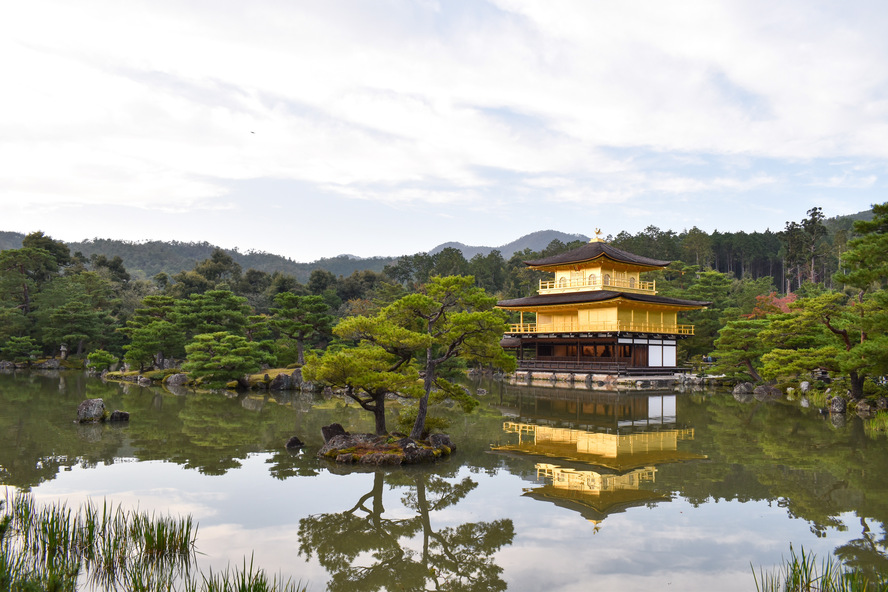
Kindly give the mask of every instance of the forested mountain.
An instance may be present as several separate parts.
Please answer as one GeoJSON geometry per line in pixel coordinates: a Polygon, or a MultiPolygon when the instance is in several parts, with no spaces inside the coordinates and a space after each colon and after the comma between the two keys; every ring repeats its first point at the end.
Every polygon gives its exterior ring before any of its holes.
{"type": "Polygon", "coordinates": [[[25,238],[25,235],[17,232],[0,231],[0,251],[8,249],[16,249],[21,248],[23,239],[25,238]]]}
{"type": "MultiPolygon", "coordinates": [[[[160,273],[165,273],[170,276],[193,268],[196,263],[209,258],[218,247],[207,242],[152,241],[136,242],[97,238],[90,240],[66,243],[72,253],[80,253],[87,259],[102,255],[109,259],[119,256],[131,277],[145,279],[151,278],[160,273]]],[[[244,269],[253,269],[269,273],[277,272],[293,276],[301,283],[307,282],[313,269],[321,269],[330,272],[337,276],[348,276],[357,271],[368,270],[381,273],[385,266],[393,261],[393,257],[358,258],[344,255],[331,258],[323,258],[311,263],[296,262],[283,256],[257,251],[240,252],[236,249],[230,250],[222,249],[244,269]]],[[[25,235],[13,232],[0,232],[0,251],[20,248],[25,235]]]]}
{"type": "MultiPolygon", "coordinates": [[[[677,260],[741,277],[773,276],[775,285],[783,291],[786,272],[793,264],[787,264],[780,231],[722,233],[717,230],[710,233],[694,228],[679,233],[651,226],[634,235],[624,232],[606,238],[616,246],[638,254],[661,259],[677,260]]],[[[72,254],[80,252],[87,260],[101,255],[110,260],[118,256],[131,277],[147,279],[163,272],[170,276],[193,268],[197,263],[209,258],[218,247],[207,242],[154,241],[136,242],[97,238],[67,244],[72,254]]],[[[343,255],[310,262],[297,262],[282,256],[263,252],[222,249],[244,269],[291,275],[301,284],[308,281],[312,271],[318,269],[330,272],[335,276],[346,277],[358,271],[383,272],[386,266],[395,264],[398,257],[355,257],[343,255]]],[[[543,230],[526,235],[500,247],[470,246],[456,242],[444,243],[428,251],[427,256],[436,257],[445,251],[456,250],[468,261],[477,256],[488,257],[495,251],[506,261],[518,253],[541,253],[552,245],[566,245],[576,241],[589,241],[588,237],[551,230],[543,230]]],[[[872,219],[872,211],[821,220],[827,231],[834,262],[848,238],[854,221],[872,219]]],[[[21,248],[25,234],[0,231],[0,251],[21,248]]],[[[829,257],[823,257],[824,266],[817,275],[824,279],[837,270],[828,265],[829,257]]]]}

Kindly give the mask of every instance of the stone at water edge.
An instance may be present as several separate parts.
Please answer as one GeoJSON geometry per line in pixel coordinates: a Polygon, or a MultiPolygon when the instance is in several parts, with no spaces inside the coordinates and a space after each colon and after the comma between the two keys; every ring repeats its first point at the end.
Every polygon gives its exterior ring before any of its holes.
{"type": "Polygon", "coordinates": [[[855,408],[856,413],[863,419],[872,419],[876,414],[876,406],[866,400],[861,400],[856,403],[855,408]]]}
{"type": "Polygon", "coordinates": [[[334,423],[327,426],[324,426],[321,428],[322,434],[325,444],[329,443],[329,442],[333,437],[343,435],[348,435],[344,428],[339,423],[334,423]]]}
{"type": "Polygon", "coordinates": [[[429,437],[429,442],[432,447],[439,449],[443,447],[447,447],[451,452],[456,452],[456,447],[449,436],[448,434],[437,433],[433,434],[429,437]]]}
{"type": "Polygon", "coordinates": [[[187,384],[188,380],[187,374],[183,373],[175,373],[177,374],[172,374],[166,377],[164,381],[165,384],[175,386],[181,386],[187,384]]]}
{"type": "Polygon", "coordinates": [[[98,398],[94,399],[86,399],[79,404],[77,411],[77,421],[80,423],[95,423],[103,420],[105,409],[103,399],[98,398]]]}
{"type": "Polygon", "coordinates": [[[290,376],[284,373],[280,373],[273,379],[269,381],[268,388],[271,390],[289,390],[293,388],[293,384],[292,380],[290,376]]]}
{"type": "Polygon", "coordinates": [[[741,394],[751,394],[754,389],[753,383],[749,382],[741,382],[736,385],[732,391],[732,394],[736,395],[741,394]]]}
{"type": "Polygon", "coordinates": [[[842,414],[846,413],[847,407],[847,402],[841,397],[836,396],[832,398],[829,402],[829,410],[831,414],[842,414]]]}
{"type": "Polygon", "coordinates": [[[115,410],[109,415],[108,421],[113,422],[128,422],[130,418],[130,413],[120,410],[115,410]]]}
{"type": "Polygon", "coordinates": [[[769,385],[759,385],[753,390],[754,398],[762,402],[766,401],[779,399],[783,394],[777,386],[769,385]]]}

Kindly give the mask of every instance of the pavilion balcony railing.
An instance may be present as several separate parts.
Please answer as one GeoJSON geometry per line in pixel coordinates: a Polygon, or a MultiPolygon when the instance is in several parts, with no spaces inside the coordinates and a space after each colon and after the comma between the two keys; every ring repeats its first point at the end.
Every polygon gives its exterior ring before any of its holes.
{"type": "Polygon", "coordinates": [[[623,291],[641,293],[656,293],[656,281],[637,281],[633,278],[615,278],[607,275],[603,276],[595,274],[584,278],[564,278],[548,281],[540,279],[539,288],[539,294],[551,294],[597,290],[615,288],[623,291]]]}
{"type": "Polygon", "coordinates": [[[539,359],[534,360],[518,360],[518,370],[564,371],[569,372],[594,372],[620,375],[625,374],[628,368],[628,363],[619,361],[592,361],[588,360],[580,361],[573,360],[539,359]]]}
{"type": "Polygon", "coordinates": [[[525,323],[511,324],[508,333],[524,334],[531,333],[566,333],[589,332],[627,332],[650,333],[660,333],[680,335],[694,335],[694,325],[645,323],[617,321],[603,321],[594,323],[525,323]]]}

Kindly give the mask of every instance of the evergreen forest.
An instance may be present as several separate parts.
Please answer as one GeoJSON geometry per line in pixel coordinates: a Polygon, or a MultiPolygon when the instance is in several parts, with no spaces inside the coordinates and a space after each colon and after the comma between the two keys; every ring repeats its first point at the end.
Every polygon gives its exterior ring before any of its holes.
{"type": "MultiPolygon", "coordinates": [[[[545,275],[527,268],[522,262],[562,253],[584,243],[553,241],[541,250],[524,249],[505,259],[497,249],[467,259],[454,247],[391,259],[353,260],[352,264],[369,261],[372,268],[338,272],[315,265],[311,272],[261,268],[261,255],[242,256],[203,244],[205,256],[186,267],[182,260],[172,267],[162,263],[172,251],[148,251],[133,274],[120,254],[101,253],[102,240],[89,241],[90,248],[77,250],[38,231],[15,240],[0,245],[0,359],[26,365],[48,357],[82,361],[98,369],[121,359],[134,371],[181,366],[199,376],[209,357],[227,355],[230,375],[256,371],[263,364],[278,368],[300,366],[312,352],[353,347],[356,343],[336,334],[335,327],[351,317],[370,317],[408,295],[420,292],[437,276],[471,276],[474,286],[497,300],[532,295],[545,275]]],[[[605,239],[613,246],[639,255],[673,261],[666,270],[650,273],[661,295],[712,302],[710,307],[684,315],[680,322],[695,324],[695,335],[680,342],[680,364],[696,364],[708,355],[716,360],[713,370],[739,380],[761,382],[803,377],[818,372],[844,377],[854,399],[874,389],[888,369],[888,203],[853,216],[826,219],[817,206],[779,231],[711,233],[695,228],[678,233],[651,226],[635,234],[623,232],[605,239]]]]}

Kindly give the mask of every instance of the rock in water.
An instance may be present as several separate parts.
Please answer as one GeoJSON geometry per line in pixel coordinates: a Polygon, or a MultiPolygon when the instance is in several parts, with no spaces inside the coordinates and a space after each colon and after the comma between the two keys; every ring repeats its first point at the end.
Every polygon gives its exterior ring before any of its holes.
{"type": "Polygon", "coordinates": [[[103,399],[99,398],[95,399],[88,399],[81,402],[77,410],[77,419],[79,423],[95,423],[103,420],[105,409],[103,399]]]}
{"type": "Polygon", "coordinates": [[[114,422],[128,422],[130,415],[128,412],[120,410],[114,410],[109,417],[109,421],[114,422]]]}
{"type": "Polygon", "coordinates": [[[292,449],[304,447],[304,443],[296,436],[292,436],[287,442],[285,446],[288,449],[292,449]]]}

